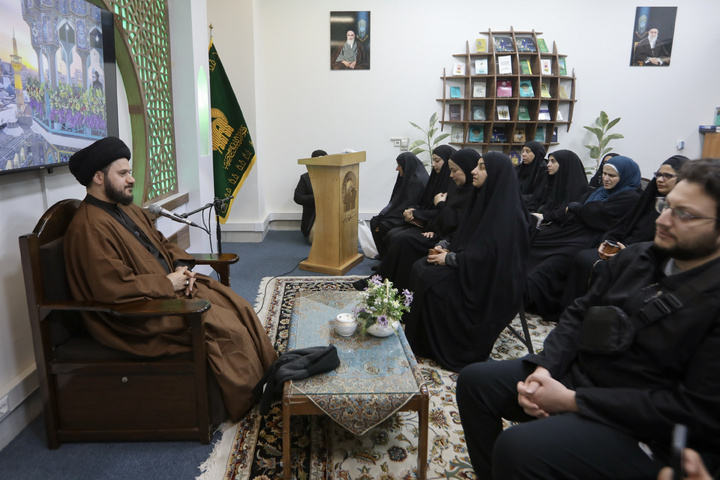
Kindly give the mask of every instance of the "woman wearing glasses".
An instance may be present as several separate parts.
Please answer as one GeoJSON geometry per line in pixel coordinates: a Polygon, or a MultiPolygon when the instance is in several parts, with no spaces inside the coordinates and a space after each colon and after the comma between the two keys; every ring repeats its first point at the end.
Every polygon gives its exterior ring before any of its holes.
{"type": "Polygon", "coordinates": [[[664,198],[676,185],[679,170],[688,159],[680,154],[667,159],[654,174],[654,178],[648,184],[636,205],[611,228],[603,236],[599,244],[592,248],[582,250],[575,255],[571,264],[567,262],[558,263],[550,274],[553,278],[552,286],[538,284],[541,279],[531,277],[528,282],[526,297],[527,309],[542,316],[546,320],[555,321],[566,307],[576,298],[583,296],[587,291],[597,275],[604,266],[605,261],[630,244],[653,240],[655,233],[655,221],[659,215],[656,198],[664,198]]]}

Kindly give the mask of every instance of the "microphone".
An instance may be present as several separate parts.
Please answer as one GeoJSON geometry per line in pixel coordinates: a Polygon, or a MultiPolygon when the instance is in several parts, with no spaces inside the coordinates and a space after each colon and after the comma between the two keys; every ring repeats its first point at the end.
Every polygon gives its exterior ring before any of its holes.
{"type": "Polygon", "coordinates": [[[147,210],[151,213],[155,215],[163,216],[177,222],[200,228],[203,228],[191,221],[185,218],[180,217],[173,213],[163,208],[159,204],[156,203],[148,205],[147,210]]]}

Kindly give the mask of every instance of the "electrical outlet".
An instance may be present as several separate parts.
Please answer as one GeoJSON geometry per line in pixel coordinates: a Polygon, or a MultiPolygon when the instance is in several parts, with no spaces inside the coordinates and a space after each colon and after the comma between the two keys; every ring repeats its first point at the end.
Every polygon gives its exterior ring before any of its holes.
{"type": "Polygon", "coordinates": [[[0,419],[2,418],[8,413],[9,409],[9,402],[8,395],[4,395],[0,400],[0,419]]]}

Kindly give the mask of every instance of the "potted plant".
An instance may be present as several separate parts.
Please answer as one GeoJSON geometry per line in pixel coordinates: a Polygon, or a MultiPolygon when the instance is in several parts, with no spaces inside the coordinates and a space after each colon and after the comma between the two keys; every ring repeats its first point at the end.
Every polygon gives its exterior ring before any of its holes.
{"type": "Polygon", "coordinates": [[[367,281],[368,286],[363,292],[363,302],[353,309],[353,313],[357,319],[358,329],[361,334],[368,333],[375,336],[382,337],[388,336],[395,332],[400,325],[399,321],[405,311],[409,311],[413,296],[406,288],[401,295],[388,279],[383,280],[380,275],[374,275],[367,281]]]}
{"type": "Polygon", "coordinates": [[[585,129],[593,133],[597,139],[597,145],[585,145],[590,151],[590,157],[595,160],[595,164],[594,168],[590,169],[590,174],[599,168],[602,159],[613,149],[607,145],[613,140],[624,138],[623,134],[615,133],[608,134],[609,130],[613,128],[621,119],[620,117],[610,120],[606,112],[601,111],[599,117],[595,120],[595,124],[591,126],[584,126],[585,129]]]}
{"type": "MultiPolygon", "coordinates": [[[[412,126],[423,132],[425,138],[415,141],[408,147],[410,152],[416,155],[418,155],[423,152],[427,151],[431,157],[433,151],[438,145],[440,141],[450,136],[450,133],[444,133],[434,137],[438,130],[437,123],[437,113],[433,113],[430,119],[427,131],[413,122],[409,122],[412,126]]],[[[427,162],[423,161],[426,166],[430,164],[431,158],[427,162]]]]}

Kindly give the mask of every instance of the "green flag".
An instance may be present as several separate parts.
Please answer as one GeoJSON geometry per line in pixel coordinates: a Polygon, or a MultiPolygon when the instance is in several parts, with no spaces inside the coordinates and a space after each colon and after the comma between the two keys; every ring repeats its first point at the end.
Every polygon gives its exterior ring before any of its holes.
{"type": "MultiPolygon", "coordinates": [[[[222,199],[232,196],[236,196],[256,160],[255,150],[243,115],[214,45],[211,39],[209,57],[212,133],[214,182],[214,191],[217,198],[222,199]]],[[[225,224],[234,200],[232,199],[226,210],[220,214],[220,223],[225,224]]]]}

